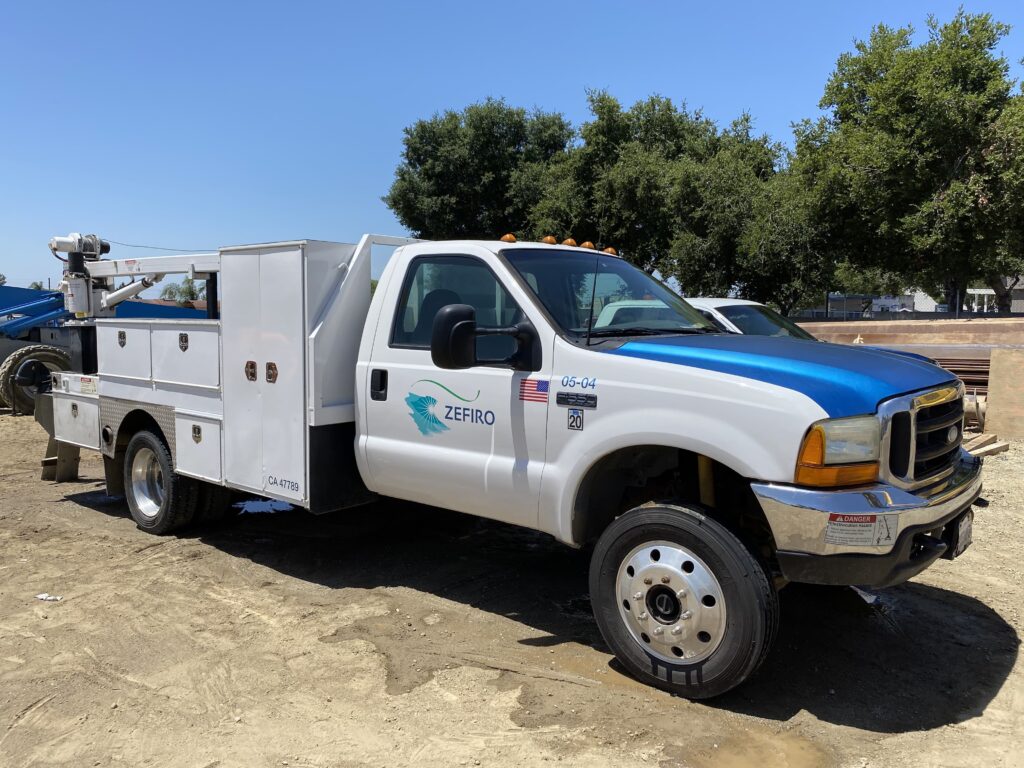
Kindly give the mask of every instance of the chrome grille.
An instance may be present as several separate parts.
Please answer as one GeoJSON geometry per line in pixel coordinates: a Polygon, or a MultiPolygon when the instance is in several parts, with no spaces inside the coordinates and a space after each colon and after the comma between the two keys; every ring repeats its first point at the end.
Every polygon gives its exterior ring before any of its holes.
{"type": "Polygon", "coordinates": [[[952,473],[961,452],[964,412],[962,383],[922,393],[898,398],[885,402],[880,409],[883,425],[883,479],[903,488],[916,489],[939,482],[952,473]]]}

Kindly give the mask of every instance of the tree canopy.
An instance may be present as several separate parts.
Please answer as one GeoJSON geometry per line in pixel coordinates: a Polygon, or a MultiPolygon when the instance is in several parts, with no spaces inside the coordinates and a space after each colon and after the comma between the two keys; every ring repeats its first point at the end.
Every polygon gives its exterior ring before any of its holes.
{"type": "Polygon", "coordinates": [[[206,291],[205,280],[200,286],[193,278],[186,277],[179,283],[170,283],[164,286],[160,294],[161,299],[174,301],[180,304],[205,299],[206,291]]]}
{"type": "Polygon", "coordinates": [[[416,122],[405,131],[403,156],[385,201],[414,235],[429,238],[495,238],[507,232],[535,239],[548,235],[615,246],[624,257],[646,270],[676,279],[689,295],[740,295],[790,310],[832,288],[890,291],[912,286],[950,295],[980,280],[993,287],[1007,310],[1011,286],[1002,278],[1024,273],[1024,103],[997,48],[1009,29],[988,15],[960,12],[945,25],[929,18],[926,39],[915,45],[913,28],[879,26],[838,59],[819,104],[825,116],[796,123],[793,151],[755,131],[753,117],[744,113],[723,129],[698,111],[656,95],[625,108],[606,91],[587,93],[591,117],[575,129],[561,114],[519,109],[493,99],[416,122]]]}
{"type": "Polygon", "coordinates": [[[537,180],[553,157],[565,152],[573,135],[571,125],[560,115],[511,107],[499,100],[489,99],[458,112],[450,111],[419,121],[405,130],[403,158],[395,173],[395,180],[384,200],[414,236],[430,238],[488,238],[521,228],[538,190],[536,184],[525,179],[537,180]]]}
{"type": "Polygon", "coordinates": [[[970,15],[961,11],[945,25],[930,17],[924,43],[914,46],[911,26],[895,29],[880,25],[850,53],[841,54],[819,105],[830,113],[815,124],[804,122],[798,130],[798,152],[809,182],[818,190],[818,221],[835,254],[862,269],[882,268],[899,274],[907,283],[952,296],[979,278],[1000,292],[1003,276],[1019,273],[1024,267],[1019,246],[1021,200],[1007,195],[1020,181],[1022,153],[1021,95],[1015,95],[1007,61],[994,51],[1009,29],[986,14],[970,15]]]}

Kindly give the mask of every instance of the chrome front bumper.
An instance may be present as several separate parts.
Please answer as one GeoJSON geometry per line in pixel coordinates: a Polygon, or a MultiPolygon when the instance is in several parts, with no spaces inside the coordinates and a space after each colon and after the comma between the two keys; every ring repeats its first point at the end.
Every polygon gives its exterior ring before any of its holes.
{"type": "Polygon", "coordinates": [[[853,489],[829,491],[766,483],[752,483],[751,486],[763,509],[773,534],[777,550],[804,555],[886,555],[893,551],[901,536],[910,530],[927,531],[932,523],[937,528],[969,507],[982,491],[981,461],[962,451],[953,473],[936,486],[913,493],[885,483],[853,489]]]}

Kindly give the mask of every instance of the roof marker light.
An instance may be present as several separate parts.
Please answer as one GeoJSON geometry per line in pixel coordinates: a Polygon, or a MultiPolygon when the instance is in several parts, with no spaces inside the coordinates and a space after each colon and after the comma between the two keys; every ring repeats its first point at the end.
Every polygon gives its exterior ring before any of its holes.
{"type": "Polygon", "coordinates": [[[547,235],[542,239],[542,243],[554,245],[557,244],[557,239],[552,235],[547,235]]]}
{"type": "Polygon", "coordinates": [[[584,241],[580,246],[581,248],[585,248],[593,250],[595,250],[595,245],[590,241],[584,241]]]}
{"type": "Polygon", "coordinates": [[[567,238],[561,243],[563,246],[567,246],[576,247],[577,245],[576,241],[572,238],[567,238]]]}
{"type": "Polygon", "coordinates": [[[501,242],[511,243],[515,243],[517,241],[515,235],[511,233],[507,233],[500,238],[501,242]]]}
{"type": "Polygon", "coordinates": [[[617,250],[613,247],[610,246],[603,249],[603,253],[605,253],[614,256],[618,256],[617,250]]]}

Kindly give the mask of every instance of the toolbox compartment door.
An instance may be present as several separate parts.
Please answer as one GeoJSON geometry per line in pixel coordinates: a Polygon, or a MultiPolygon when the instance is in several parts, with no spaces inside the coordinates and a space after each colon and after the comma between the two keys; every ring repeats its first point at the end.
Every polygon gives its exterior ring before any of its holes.
{"type": "Polygon", "coordinates": [[[306,447],[305,394],[304,268],[301,244],[224,250],[222,254],[222,343],[224,407],[224,476],[226,483],[276,498],[303,503],[308,499],[305,474],[306,447]]]}
{"type": "Polygon", "coordinates": [[[54,437],[59,441],[94,450],[100,450],[99,405],[97,396],[54,391],[52,395],[54,424],[54,437]]]}

